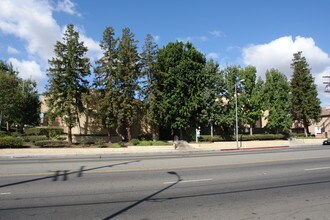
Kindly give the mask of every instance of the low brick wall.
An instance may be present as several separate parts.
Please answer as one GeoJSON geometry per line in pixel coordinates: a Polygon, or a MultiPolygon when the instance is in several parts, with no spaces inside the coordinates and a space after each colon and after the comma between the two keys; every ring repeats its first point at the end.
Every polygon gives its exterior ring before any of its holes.
{"type": "MultiPolygon", "coordinates": [[[[76,136],[78,135],[73,135],[73,143],[79,143],[92,144],[96,142],[102,140],[100,141],[108,142],[108,136],[104,135],[105,136],[100,136],[86,135],[82,135],[76,136]]],[[[111,137],[111,142],[120,142],[120,137],[116,136],[112,136],[114,137],[111,137]]]]}

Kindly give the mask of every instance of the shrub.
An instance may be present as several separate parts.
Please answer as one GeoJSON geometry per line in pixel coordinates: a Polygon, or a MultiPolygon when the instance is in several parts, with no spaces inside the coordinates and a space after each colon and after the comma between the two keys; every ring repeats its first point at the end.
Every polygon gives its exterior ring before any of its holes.
{"type": "Polygon", "coordinates": [[[44,135],[48,137],[51,137],[58,136],[64,133],[64,130],[61,128],[57,128],[45,127],[43,128],[29,128],[25,130],[25,134],[28,135],[44,135]]]}
{"type": "Polygon", "coordinates": [[[69,145],[67,141],[53,140],[43,140],[41,141],[36,141],[35,144],[36,146],[43,147],[68,147],[69,145]]]}
{"type": "Polygon", "coordinates": [[[14,137],[6,136],[8,137],[1,137],[0,140],[0,147],[22,147],[23,145],[23,139],[14,137]]]}
{"type": "MultiPolygon", "coordinates": [[[[248,135],[244,135],[240,134],[238,138],[239,138],[239,141],[245,141],[264,140],[276,140],[285,139],[286,137],[285,135],[281,134],[260,134],[248,135]]],[[[205,142],[211,142],[228,141],[232,141],[236,140],[236,136],[232,135],[230,136],[215,136],[211,137],[210,135],[202,135],[200,139],[200,141],[205,142]]]]}
{"type": "Polygon", "coordinates": [[[24,141],[26,142],[30,142],[35,143],[35,142],[44,140],[48,140],[48,138],[44,135],[40,135],[38,136],[24,136],[24,141]]]}
{"type": "Polygon", "coordinates": [[[139,144],[139,140],[137,139],[133,139],[132,138],[131,143],[135,146],[139,144]]]}
{"type": "Polygon", "coordinates": [[[0,137],[2,137],[9,136],[7,132],[5,131],[0,130],[0,137]]]}
{"type": "Polygon", "coordinates": [[[96,145],[101,146],[105,144],[106,143],[105,140],[104,140],[100,138],[96,140],[95,143],[96,145]]]}

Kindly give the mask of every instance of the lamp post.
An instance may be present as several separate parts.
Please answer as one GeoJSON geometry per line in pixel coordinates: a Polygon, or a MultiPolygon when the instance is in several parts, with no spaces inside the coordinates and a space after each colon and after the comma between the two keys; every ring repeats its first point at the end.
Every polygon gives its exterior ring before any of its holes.
{"type": "Polygon", "coordinates": [[[240,80],[236,82],[235,83],[235,120],[236,124],[235,129],[236,141],[236,145],[237,149],[239,149],[238,136],[238,111],[237,96],[237,84],[242,82],[245,80],[243,79],[244,80],[240,80]]]}

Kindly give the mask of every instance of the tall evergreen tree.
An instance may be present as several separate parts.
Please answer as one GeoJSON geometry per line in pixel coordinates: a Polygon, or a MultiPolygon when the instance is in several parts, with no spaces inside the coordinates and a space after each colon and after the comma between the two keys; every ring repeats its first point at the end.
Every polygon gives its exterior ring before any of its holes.
{"type": "MultiPolygon", "coordinates": [[[[134,35],[129,28],[124,28],[122,31],[122,35],[119,42],[118,55],[118,61],[116,67],[116,72],[114,81],[114,85],[116,94],[116,99],[114,103],[114,109],[117,120],[117,133],[120,134],[118,130],[121,127],[125,127],[127,134],[127,140],[130,141],[131,139],[131,127],[136,119],[139,104],[135,97],[137,92],[139,89],[138,80],[140,76],[139,55],[137,51],[137,42],[134,38],[134,35]]],[[[125,136],[121,134],[122,138],[125,136]]]]}
{"type": "Polygon", "coordinates": [[[292,121],[290,115],[291,104],[290,99],[290,85],[285,75],[275,69],[272,69],[266,72],[266,80],[264,90],[265,109],[269,110],[268,121],[266,127],[273,130],[277,133],[281,131],[287,131],[292,125],[292,121]]]}
{"type": "Polygon", "coordinates": [[[114,106],[117,96],[116,97],[115,81],[118,62],[118,38],[115,37],[115,33],[113,27],[107,27],[103,33],[103,38],[100,44],[100,46],[103,51],[103,56],[96,62],[97,66],[95,69],[95,73],[96,77],[94,82],[97,88],[97,93],[92,95],[97,97],[98,102],[96,106],[97,117],[103,126],[108,132],[108,139],[111,143],[111,129],[116,128],[116,118],[114,106]]]}
{"type": "Polygon", "coordinates": [[[197,125],[197,118],[202,95],[201,94],[205,85],[205,79],[202,73],[206,60],[203,54],[198,51],[191,43],[176,42],[174,43],[170,43],[160,50],[158,54],[158,62],[160,74],[157,76],[160,83],[159,92],[160,90],[161,99],[160,103],[161,109],[160,113],[162,118],[163,125],[171,129],[180,131],[180,138],[184,137],[182,132],[188,128],[197,125]]]}
{"type": "Polygon", "coordinates": [[[308,129],[309,125],[313,122],[318,122],[320,119],[321,111],[320,102],[316,86],[308,64],[305,57],[302,56],[302,51],[293,54],[293,58],[291,66],[293,73],[291,81],[291,90],[292,94],[291,98],[292,106],[291,113],[293,121],[296,121],[302,123],[304,127],[305,134],[307,137],[309,132],[308,129]]]}
{"type": "Polygon", "coordinates": [[[74,30],[74,25],[70,24],[67,27],[63,37],[62,42],[58,41],[55,45],[55,56],[49,61],[50,67],[47,74],[49,78],[47,88],[46,97],[47,105],[50,107],[48,112],[52,118],[59,117],[62,119],[68,128],[68,140],[71,145],[72,142],[72,128],[79,123],[79,116],[84,110],[84,105],[82,99],[83,94],[87,93],[88,87],[88,82],[85,77],[90,74],[90,61],[86,56],[87,48],[83,42],[79,41],[79,33],[74,30]]]}
{"type": "Polygon", "coordinates": [[[152,35],[148,34],[146,38],[143,46],[143,50],[141,54],[141,67],[142,79],[143,79],[142,83],[143,87],[142,94],[144,102],[145,111],[145,119],[151,130],[153,140],[158,139],[158,133],[157,129],[159,125],[159,121],[158,112],[159,112],[157,100],[159,97],[157,78],[156,77],[158,72],[157,67],[157,59],[158,47],[152,35]]]}

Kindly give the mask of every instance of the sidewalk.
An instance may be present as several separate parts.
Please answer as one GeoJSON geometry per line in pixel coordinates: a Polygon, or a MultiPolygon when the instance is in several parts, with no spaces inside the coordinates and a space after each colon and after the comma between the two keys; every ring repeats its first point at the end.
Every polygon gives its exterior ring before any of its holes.
{"type": "Polygon", "coordinates": [[[239,150],[236,146],[237,142],[225,142],[203,143],[190,143],[191,148],[183,150],[175,149],[173,145],[159,146],[130,146],[126,148],[34,148],[12,149],[0,149],[0,158],[8,158],[31,157],[55,157],[68,156],[107,155],[129,154],[150,153],[175,153],[185,151],[185,152],[212,151],[223,151],[246,150],[257,150],[271,148],[278,148],[297,147],[307,145],[322,145],[323,139],[301,139],[297,140],[284,140],[262,141],[253,141],[239,142],[239,150]]]}

